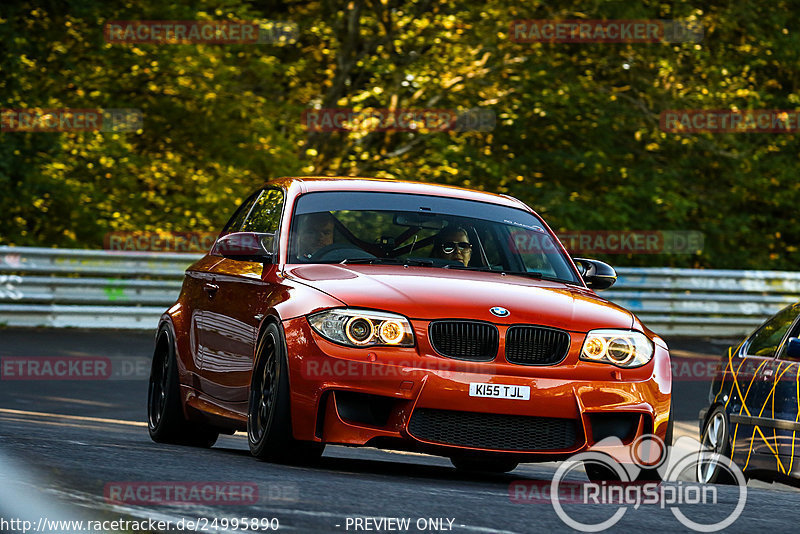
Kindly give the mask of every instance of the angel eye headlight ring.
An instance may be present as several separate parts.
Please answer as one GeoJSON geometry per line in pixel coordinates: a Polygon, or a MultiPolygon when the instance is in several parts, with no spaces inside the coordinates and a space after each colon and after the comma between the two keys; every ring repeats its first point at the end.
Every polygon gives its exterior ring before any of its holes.
{"type": "Polygon", "coordinates": [[[368,343],[374,337],[375,329],[371,321],[363,317],[355,316],[350,318],[345,325],[345,330],[347,338],[353,343],[357,345],[363,345],[368,343]]]}
{"type": "Polygon", "coordinates": [[[307,319],[313,331],[328,341],[354,348],[377,346],[411,347],[415,345],[413,330],[410,322],[406,317],[394,313],[374,310],[343,308],[333,308],[308,315],[307,319]]]}
{"type": "Polygon", "coordinates": [[[580,353],[581,360],[614,365],[623,368],[631,368],[640,367],[651,361],[655,351],[654,342],[641,332],[631,330],[599,329],[588,332],[580,353]]]}

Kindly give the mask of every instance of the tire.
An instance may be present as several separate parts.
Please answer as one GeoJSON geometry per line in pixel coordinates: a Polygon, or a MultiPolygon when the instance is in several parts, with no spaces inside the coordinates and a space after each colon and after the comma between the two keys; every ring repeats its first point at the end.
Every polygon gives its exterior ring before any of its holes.
{"type": "Polygon", "coordinates": [[[498,458],[488,458],[472,457],[454,456],[449,459],[454,467],[459,471],[470,473],[489,473],[500,474],[512,471],[518,466],[518,462],[510,459],[498,458]]]}
{"type": "MultiPolygon", "coordinates": [[[[662,461],[668,465],[669,457],[671,453],[671,448],[673,443],[674,425],[674,413],[672,400],[670,400],[670,413],[663,443],[666,448],[663,452],[662,461]]],[[[640,470],[636,478],[636,482],[659,482],[663,481],[663,477],[656,467],[652,469],[644,469],[640,470]]],[[[660,463],[659,465],[664,465],[660,463]]]]}
{"type": "Polygon", "coordinates": [[[185,419],[181,402],[174,342],[171,332],[167,327],[160,327],[152,362],[148,390],[148,428],[151,439],[155,442],[210,448],[216,442],[219,432],[211,427],[185,419]]]}
{"type": "MultiPolygon", "coordinates": [[[[617,472],[607,466],[595,463],[584,462],[584,469],[589,480],[594,483],[607,482],[620,482],[621,480],[617,472]]],[[[638,466],[626,464],[619,464],[626,473],[639,472],[632,482],[662,482],[661,474],[655,469],[642,469],[638,466]]]]}
{"type": "Polygon", "coordinates": [[[731,485],[736,484],[736,480],[730,472],[719,464],[732,463],[731,456],[730,425],[724,406],[716,406],[707,417],[701,436],[702,449],[698,456],[696,467],[696,475],[699,482],[731,485]]]}
{"type": "Polygon", "coordinates": [[[266,327],[259,340],[251,382],[248,405],[247,433],[251,454],[259,459],[273,462],[303,464],[318,461],[324,449],[324,444],[320,443],[295,440],[292,435],[287,352],[282,330],[276,324],[272,323],[266,327]]]}
{"type": "MultiPolygon", "coordinates": [[[[602,464],[591,462],[584,462],[584,469],[589,480],[594,483],[607,482],[618,482],[621,480],[618,474],[612,469],[602,464]]],[[[628,472],[625,465],[621,466],[628,472]]]]}
{"type": "Polygon", "coordinates": [[[672,446],[673,442],[674,424],[674,413],[672,399],[670,402],[670,416],[668,422],[667,429],[665,434],[664,443],[668,451],[669,451],[672,446]]]}

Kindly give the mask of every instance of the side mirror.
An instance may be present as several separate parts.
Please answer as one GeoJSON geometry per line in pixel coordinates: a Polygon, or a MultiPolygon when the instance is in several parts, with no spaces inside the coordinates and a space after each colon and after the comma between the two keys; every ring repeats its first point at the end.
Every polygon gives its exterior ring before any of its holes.
{"type": "Polygon", "coordinates": [[[788,339],[785,350],[785,358],[797,361],[800,360],[800,339],[794,337],[788,339]]]}
{"type": "Polygon", "coordinates": [[[271,252],[274,240],[274,234],[250,232],[236,232],[224,236],[218,239],[212,249],[211,253],[221,255],[226,258],[235,260],[265,263],[273,263],[273,253],[271,252]]]}
{"type": "Polygon", "coordinates": [[[614,269],[609,265],[598,260],[579,258],[572,258],[581,276],[588,287],[597,290],[602,290],[610,287],[617,281],[617,275],[614,269]]]}

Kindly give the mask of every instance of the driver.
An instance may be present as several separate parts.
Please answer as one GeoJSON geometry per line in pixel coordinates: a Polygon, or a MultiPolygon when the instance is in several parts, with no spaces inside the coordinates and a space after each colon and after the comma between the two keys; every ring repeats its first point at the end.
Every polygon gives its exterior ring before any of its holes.
{"type": "Polygon", "coordinates": [[[297,220],[298,228],[296,233],[297,244],[296,249],[298,258],[309,259],[314,253],[323,248],[332,244],[334,235],[334,223],[332,215],[328,212],[322,212],[303,215],[298,216],[297,220]]]}
{"type": "Polygon", "coordinates": [[[468,266],[471,257],[472,247],[469,241],[468,233],[464,228],[458,227],[448,227],[434,237],[434,243],[431,257],[444,259],[461,262],[464,266],[468,266]]]}

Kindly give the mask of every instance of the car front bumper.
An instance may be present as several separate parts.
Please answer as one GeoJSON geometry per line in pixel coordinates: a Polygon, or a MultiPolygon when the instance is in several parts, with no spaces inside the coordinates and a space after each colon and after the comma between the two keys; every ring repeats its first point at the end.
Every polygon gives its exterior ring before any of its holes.
{"type": "MultiPolygon", "coordinates": [[[[611,365],[579,361],[578,357],[585,334],[571,333],[570,351],[563,362],[550,366],[525,366],[505,362],[502,342],[496,359],[490,362],[475,362],[450,359],[437,355],[427,339],[427,321],[412,321],[417,342],[414,348],[383,347],[350,348],[331,343],[314,333],[303,316],[283,322],[289,357],[293,433],[297,439],[352,445],[404,444],[411,448],[442,450],[444,455],[459,451],[476,451],[523,455],[536,462],[537,457],[559,457],[589,449],[614,453],[613,446],[597,445],[602,439],[616,437],[623,448],[647,433],[665,438],[670,412],[671,379],[668,350],[656,345],[653,361],[638,369],[619,369],[611,365]],[[530,387],[530,400],[470,397],[470,383],[530,387]]],[[[505,327],[497,325],[503,340],[505,327]]]]}

